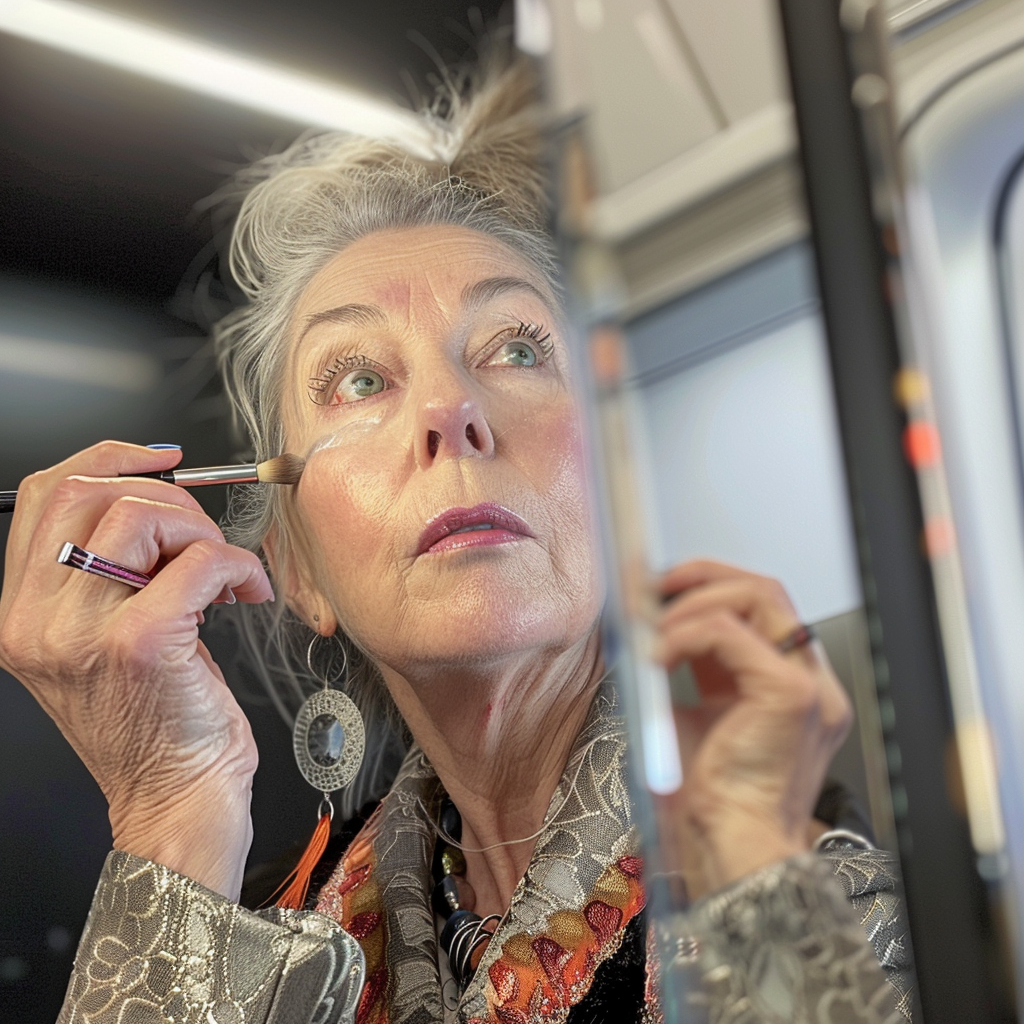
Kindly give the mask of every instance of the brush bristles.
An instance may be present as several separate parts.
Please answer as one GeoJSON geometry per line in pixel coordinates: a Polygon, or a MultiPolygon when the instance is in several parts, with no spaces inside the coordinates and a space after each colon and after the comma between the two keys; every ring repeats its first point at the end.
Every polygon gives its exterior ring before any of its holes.
{"type": "Polygon", "coordinates": [[[302,474],[305,464],[305,460],[292,454],[286,453],[256,465],[256,473],[261,483],[274,484],[294,484],[298,482],[302,474]]]}

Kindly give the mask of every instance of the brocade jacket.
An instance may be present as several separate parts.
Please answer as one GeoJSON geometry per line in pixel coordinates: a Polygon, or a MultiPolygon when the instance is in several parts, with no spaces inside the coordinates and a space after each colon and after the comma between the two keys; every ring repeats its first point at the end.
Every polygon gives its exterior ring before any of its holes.
{"type": "Polygon", "coordinates": [[[900,1024],[911,1018],[909,945],[897,895],[895,858],[845,829],[826,834],[818,850],[772,865],[654,925],[647,924],[637,828],[625,781],[625,738],[612,696],[601,693],[573,750],[526,871],[465,992],[460,994],[439,961],[436,924],[430,903],[433,826],[443,790],[421,750],[412,748],[391,790],[347,847],[315,894],[315,910],[249,910],[158,864],[115,850],[105,861],[58,1024],[542,1024],[625,1024],[663,1020],[661,982],[681,993],[688,1021],[712,1024],[900,1024]]]}

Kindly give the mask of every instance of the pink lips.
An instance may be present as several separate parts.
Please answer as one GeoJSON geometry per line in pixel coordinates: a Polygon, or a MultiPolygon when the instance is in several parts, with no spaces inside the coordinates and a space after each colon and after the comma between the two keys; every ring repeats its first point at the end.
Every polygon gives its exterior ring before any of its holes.
{"type": "Polygon", "coordinates": [[[504,507],[491,503],[483,503],[470,509],[452,508],[432,519],[420,538],[416,554],[435,553],[471,547],[501,544],[534,536],[524,520],[504,507]]]}

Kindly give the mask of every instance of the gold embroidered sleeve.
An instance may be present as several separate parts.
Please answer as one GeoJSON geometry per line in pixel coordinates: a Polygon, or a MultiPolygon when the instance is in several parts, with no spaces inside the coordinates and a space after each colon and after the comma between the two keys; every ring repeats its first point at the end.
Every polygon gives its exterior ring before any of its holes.
{"type": "Polygon", "coordinates": [[[158,864],[115,850],[106,861],[78,950],[59,1024],[346,1024],[353,1021],[364,974],[364,961],[360,947],[339,925],[319,913],[272,910],[250,912],[188,878],[158,864]]]}
{"type": "Polygon", "coordinates": [[[887,976],[862,923],[860,909],[851,904],[834,878],[832,865],[818,854],[810,853],[775,864],[663,921],[657,927],[658,948],[666,999],[673,990],[686,1005],[693,1019],[718,1024],[903,1024],[909,1019],[909,991],[887,976]]]}

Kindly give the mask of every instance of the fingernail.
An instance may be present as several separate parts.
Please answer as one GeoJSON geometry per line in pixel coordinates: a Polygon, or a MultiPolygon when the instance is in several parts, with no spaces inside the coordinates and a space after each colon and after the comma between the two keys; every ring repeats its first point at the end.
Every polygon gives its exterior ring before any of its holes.
{"type": "Polygon", "coordinates": [[[215,604],[222,604],[233,605],[237,602],[237,598],[230,587],[225,586],[219,595],[213,602],[215,604]]]}
{"type": "Polygon", "coordinates": [[[147,444],[145,447],[156,450],[181,450],[181,445],[168,443],[153,443],[151,444],[147,444]]]}

